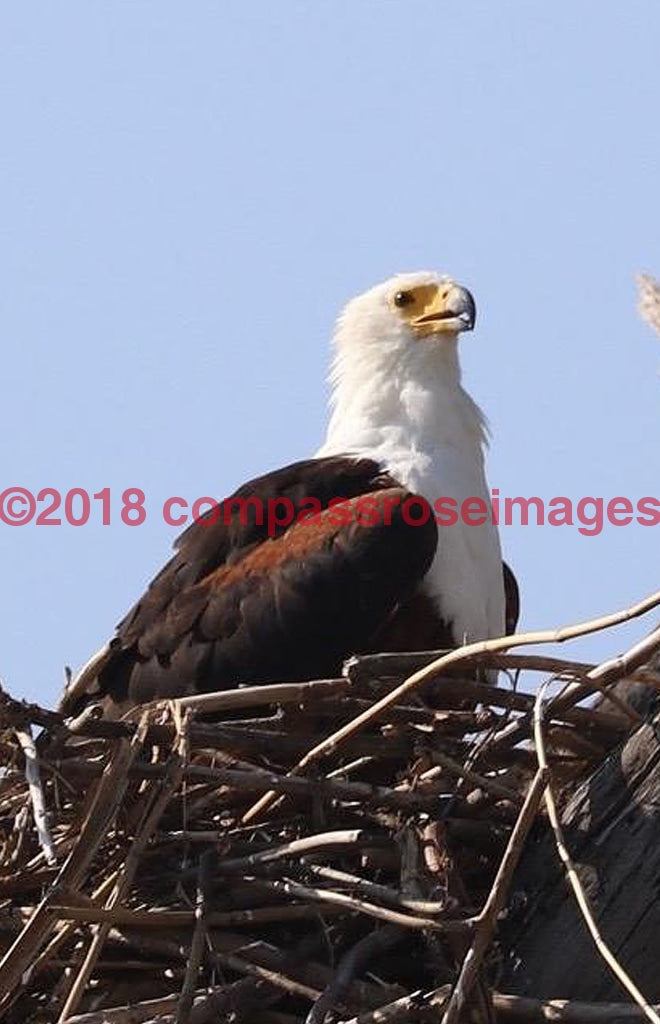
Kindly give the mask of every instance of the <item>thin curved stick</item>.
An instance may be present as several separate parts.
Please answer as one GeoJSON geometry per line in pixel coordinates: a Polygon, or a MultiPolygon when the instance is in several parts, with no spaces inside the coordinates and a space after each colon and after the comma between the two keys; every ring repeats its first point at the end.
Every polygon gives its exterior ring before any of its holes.
{"type": "Polygon", "coordinates": [[[526,838],[535,820],[545,787],[545,769],[539,767],[529,787],[522,807],[510,836],[503,856],[485,904],[479,915],[472,943],[462,963],[458,978],[443,1017],[442,1024],[458,1024],[469,1004],[470,996],[477,982],[481,965],[496,930],[499,915],[504,908],[515,869],[523,849],[526,838]]]}
{"type": "Polygon", "coordinates": [[[581,883],[566,844],[559,818],[552,788],[550,771],[547,759],[543,732],[544,716],[544,695],[551,681],[547,681],[539,689],[536,697],[534,711],[534,739],[539,768],[545,775],[546,785],[544,796],[549,819],[552,829],[558,854],[581,914],[599,954],[620,983],[649,1020],[655,1024],[660,1024],[660,1016],[648,1002],[606,944],[601,934],[591,909],[588,898],[581,883]]]}

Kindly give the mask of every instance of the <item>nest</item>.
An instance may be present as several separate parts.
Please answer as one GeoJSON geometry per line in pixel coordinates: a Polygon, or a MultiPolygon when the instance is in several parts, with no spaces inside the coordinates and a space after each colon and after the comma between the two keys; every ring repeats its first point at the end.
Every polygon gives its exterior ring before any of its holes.
{"type": "Polygon", "coordinates": [[[90,709],[76,720],[1,695],[3,773],[0,779],[0,1014],[5,1022],[182,1022],[239,1021],[263,1024],[356,1024],[459,1019],[466,1006],[488,1019],[510,1019],[511,1005],[496,992],[498,953],[495,930],[509,899],[514,866],[552,788],[558,799],[603,760],[640,718],[616,696],[598,708],[579,704],[585,696],[626,676],[649,682],[641,666],[652,646],[603,667],[504,652],[511,642],[495,641],[448,654],[372,655],[350,661],[341,679],[245,688],[137,709],[121,721],[107,721],[90,709]],[[521,692],[516,685],[521,670],[559,682],[557,694],[521,692]],[[487,682],[500,669],[498,687],[487,682]]]}

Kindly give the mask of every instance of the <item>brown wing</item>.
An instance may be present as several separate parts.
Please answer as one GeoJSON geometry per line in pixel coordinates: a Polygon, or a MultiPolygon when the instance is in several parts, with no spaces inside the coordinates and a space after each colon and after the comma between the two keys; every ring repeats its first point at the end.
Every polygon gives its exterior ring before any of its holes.
{"type": "Polygon", "coordinates": [[[401,505],[409,495],[372,460],[337,457],[298,463],[249,483],[223,502],[215,522],[199,520],[179,538],[176,554],[154,580],[142,598],[119,625],[109,655],[99,673],[97,696],[110,696],[115,702],[136,702],[233,686],[239,683],[305,679],[338,673],[346,656],[369,647],[370,638],[396,606],[411,593],[430,566],[438,535],[432,515],[423,527],[405,521],[401,505]],[[258,509],[277,499],[287,499],[295,512],[293,525],[281,525],[269,536],[267,516],[259,523],[258,509]],[[310,499],[318,500],[324,512],[296,523],[300,512],[310,513],[310,499]],[[235,499],[258,499],[253,505],[238,507],[235,499]],[[342,509],[328,507],[337,498],[347,499],[342,509]]]}
{"type": "Polygon", "coordinates": [[[348,498],[397,485],[396,481],[382,472],[378,463],[368,459],[356,459],[344,456],[300,461],[249,481],[220,503],[217,514],[210,512],[191,524],[177,539],[174,546],[176,553],[151,582],[146,592],[118,625],[117,636],[121,647],[129,647],[156,623],[174,599],[218,567],[239,562],[251,548],[274,537],[282,536],[289,527],[285,524],[269,523],[267,512],[278,501],[281,512],[289,502],[295,518],[315,500],[324,508],[337,496],[348,498]]]}

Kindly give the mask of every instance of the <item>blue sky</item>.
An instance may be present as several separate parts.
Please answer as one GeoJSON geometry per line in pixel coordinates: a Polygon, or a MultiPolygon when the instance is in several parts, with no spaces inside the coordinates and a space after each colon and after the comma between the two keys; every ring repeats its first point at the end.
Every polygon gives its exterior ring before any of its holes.
{"type": "MultiPolygon", "coordinates": [[[[77,666],[95,650],[166,558],[177,531],[164,523],[158,509],[169,495],[223,495],[251,476],[314,452],[326,424],[328,342],[334,318],[347,298],[400,270],[438,268],[469,284],[479,304],[479,328],[462,342],[465,383],[492,421],[489,481],[507,495],[658,497],[659,340],[635,317],[635,272],[660,272],[660,137],[657,131],[659,5],[653,0],[610,5],[584,0],[552,6],[512,0],[451,4],[436,0],[347,0],[173,3],[169,0],[71,0],[65,3],[6,4],[1,13],[2,219],[0,318],[2,341],[2,444],[0,487],[112,489],[113,523],[103,528],[96,505],[87,526],[0,526],[3,568],[0,673],[13,693],[53,703],[60,689],[64,662],[77,666]],[[118,496],[133,485],[147,494],[147,522],[133,529],[118,522],[118,496]]],[[[525,629],[556,626],[625,606],[658,586],[660,526],[607,526],[598,537],[584,537],[575,527],[503,528],[504,549],[522,584],[525,629]]],[[[610,656],[648,628],[641,623],[565,649],[579,657],[610,656]]]]}

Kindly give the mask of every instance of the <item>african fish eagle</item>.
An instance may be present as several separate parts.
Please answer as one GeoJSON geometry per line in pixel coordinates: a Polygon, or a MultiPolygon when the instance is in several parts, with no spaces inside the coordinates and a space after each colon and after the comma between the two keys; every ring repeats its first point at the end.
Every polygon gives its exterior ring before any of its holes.
{"type": "Polygon", "coordinates": [[[314,458],[289,465],[247,483],[187,529],[175,543],[175,553],[120,624],[112,640],[86,664],[67,689],[61,707],[69,713],[98,698],[111,710],[154,699],[228,688],[243,683],[304,680],[338,674],[345,659],[355,653],[438,648],[498,636],[514,629],[518,611],[517,581],[502,560],[497,528],[487,514],[479,525],[460,517],[448,526],[434,511],[440,498],[452,499],[456,508],[476,497],[491,511],[484,466],[485,416],[462,386],[457,337],[475,326],[475,303],[468,289],[433,271],[397,275],[349,302],[337,320],[331,373],[332,411],[326,439],[314,458]],[[293,523],[268,530],[263,511],[273,499],[286,499],[296,513],[293,523]]]}

